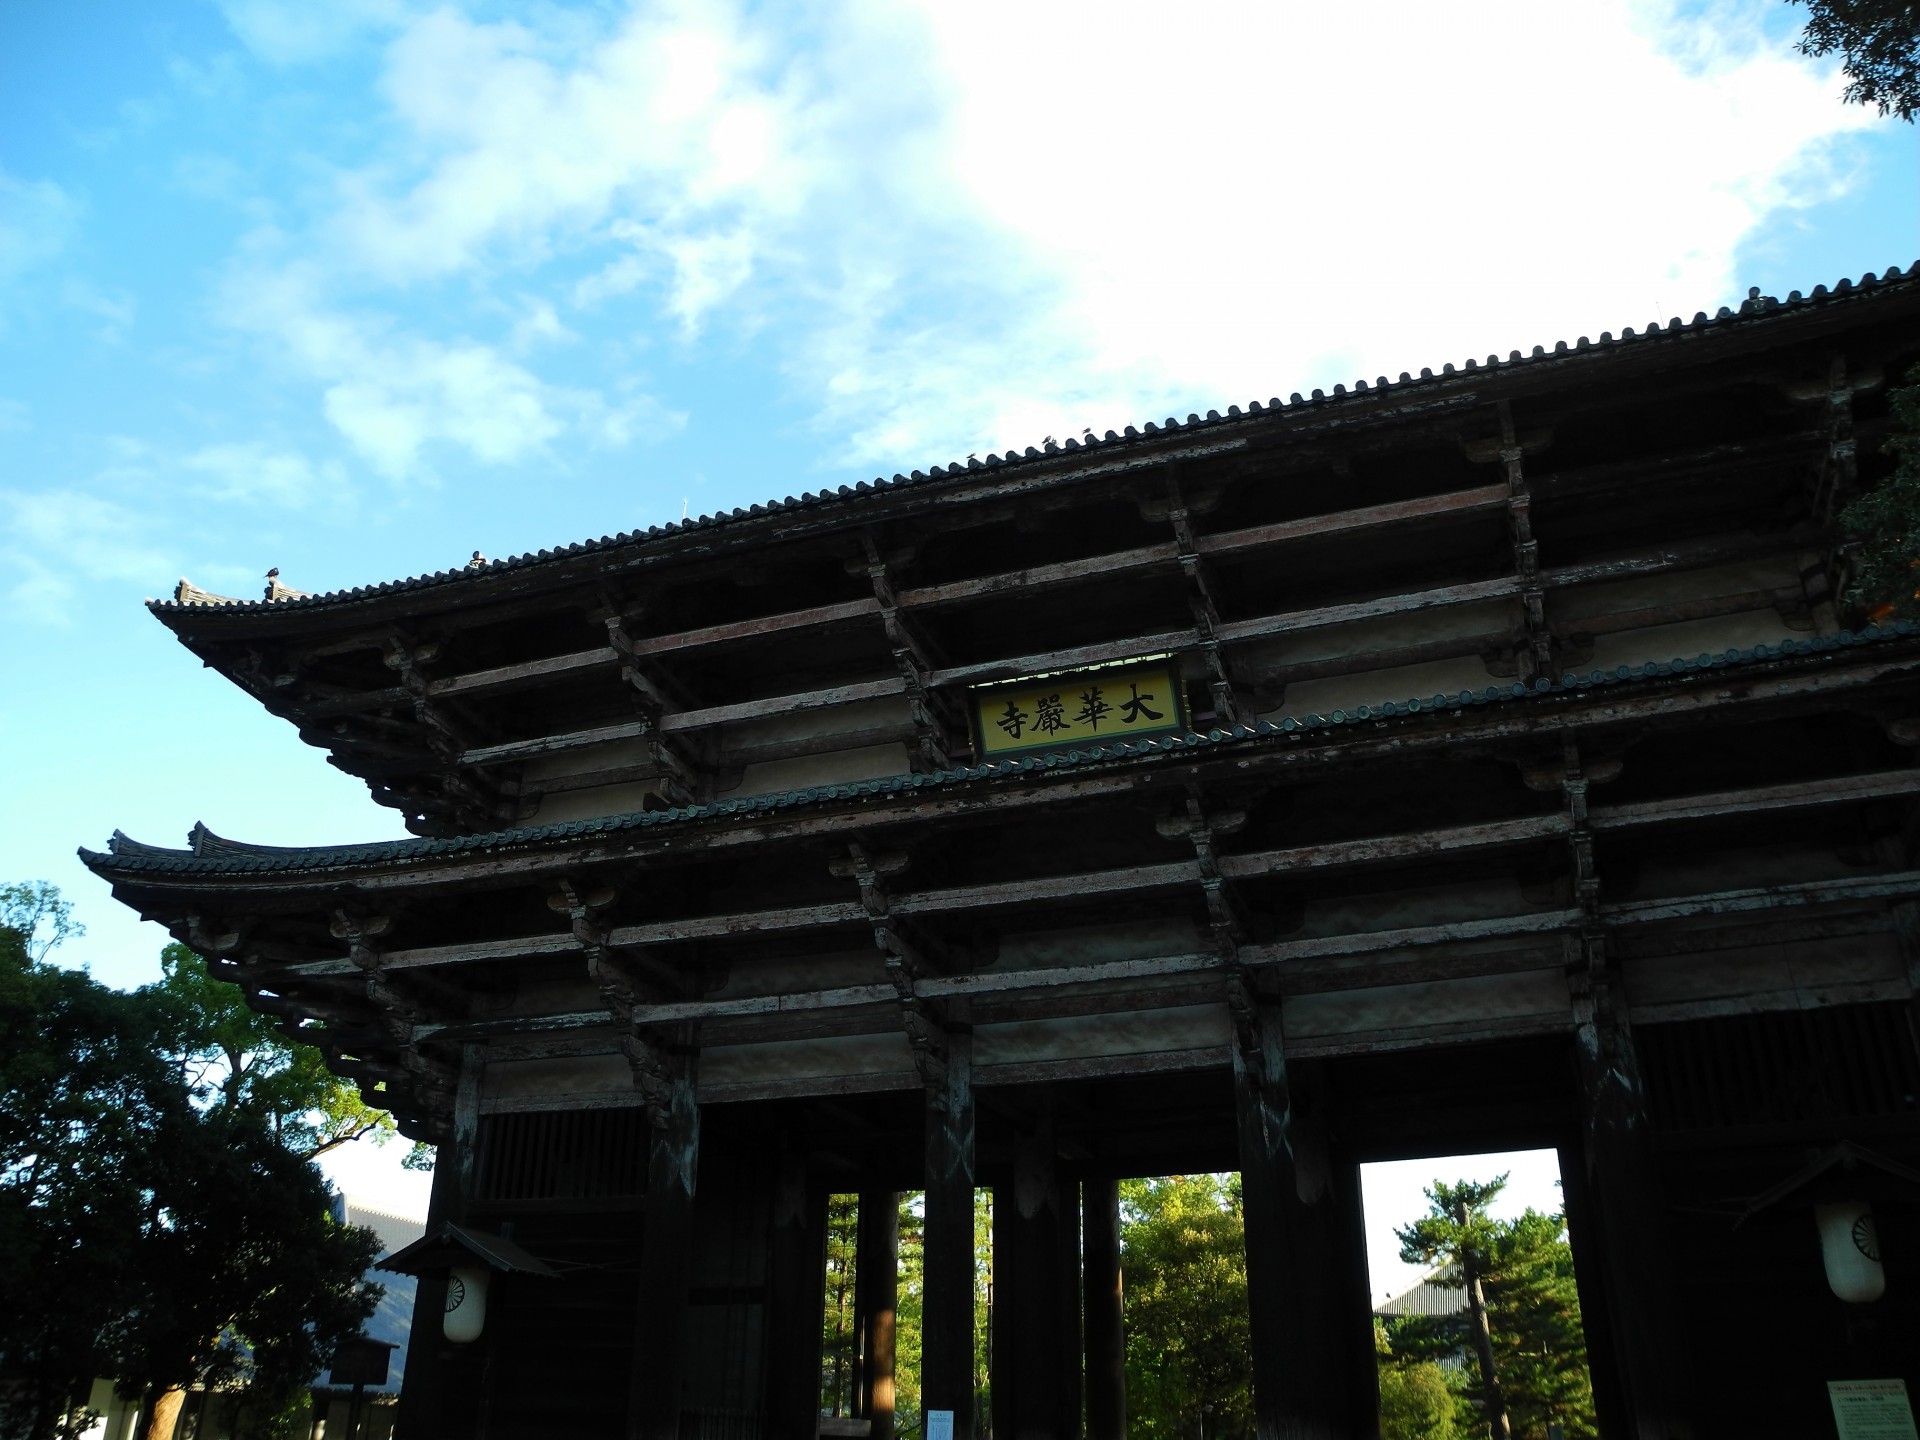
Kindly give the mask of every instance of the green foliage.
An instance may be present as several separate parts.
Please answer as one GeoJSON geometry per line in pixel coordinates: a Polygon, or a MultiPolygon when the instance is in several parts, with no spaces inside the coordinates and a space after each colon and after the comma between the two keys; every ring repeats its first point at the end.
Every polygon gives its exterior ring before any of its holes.
{"type": "Polygon", "coordinates": [[[1140,1440],[1167,1440],[1191,1436],[1251,1437],[1254,1432],[1243,1215],[1238,1176],[1197,1175],[1121,1182],[1122,1230],[1129,1430],[1140,1440]]]}
{"type": "Polygon", "coordinates": [[[36,962],[43,960],[48,952],[66,940],[84,935],[85,927],[73,919],[71,904],[60,897],[57,887],[46,881],[0,883],[0,932],[10,932],[29,960],[36,962]]]}
{"type": "Polygon", "coordinates": [[[94,983],[85,973],[43,963],[47,945],[34,943],[44,908],[14,905],[21,887],[7,887],[7,925],[0,929],[0,1297],[43,1297],[48,1303],[0,1303],[0,1351],[19,1387],[9,1393],[0,1425],[36,1438],[57,1433],[68,1397],[84,1393],[94,1376],[110,1372],[107,1336],[119,1316],[120,1282],[139,1263],[155,1163],[195,1121],[187,1095],[156,1049],[152,1015],[133,998],[94,983]]]}
{"type": "Polygon", "coordinates": [[[362,1285],[362,1276],[382,1250],[375,1233],[333,1221],[325,1182],[310,1162],[284,1146],[272,1129],[247,1112],[212,1110],[176,1132],[165,1163],[152,1167],[152,1198],[135,1265],[120,1282],[122,1312],[109,1334],[117,1375],[137,1388],[246,1383],[250,1402],[268,1411],[281,1408],[328,1363],[335,1340],[356,1333],[379,1301],[379,1289],[362,1285]]]}
{"type": "Polygon", "coordinates": [[[1907,0],[1792,0],[1807,6],[1808,20],[1799,48],[1813,57],[1839,53],[1849,81],[1843,97],[1849,103],[1874,104],[1882,115],[1893,114],[1911,122],[1920,106],[1920,11],[1907,0]]]}
{"type": "Polygon", "coordinates": [[[258,1118],[289,1151],[309,1159],[370,1134],[382,1143],[394,1133],[393,1117],[364,1103],[356,1086],[331,1074],[318,1048],[290,1043],[272,1018],[248,1008],[239,987],[213,978],[203,958],[177,942],[162,950],[163,980],[147,989],[155,1004],[168,1014],[177,1037],[174,1053],[191,1086],[217,1107],[242,1110],[258,1118]]]}
{"type": "MultiPolygon", "coordinates": [[[[1515,1440],[1544,1440],[1549,1422],[1561,1422],[1568,1440],[1588,1440],[1598,1434],[1572,1257],[1563,1217],[1528,1211],[1512,1221],[1493,1220],[1487,1209],[1504,1187],[1505,1176],[1487,1184],[1435,1182],[1427,1191],[1432,1213],[1398,1231],[1405,1261],[1439,1268],[1436,1285],[1459,1287],[1468,1273],[1480,1277],[1491,1334],[1491,1359],[1515,1440]]],[[[1484,1432],[1490,1394],[1474,1363],[1474,1342],[1469,1313],[1447,1316],[1406,1318],[1388,1327],[1392,1358],[1383,1365],[1382,1394],[1384,1408],[1388,1370],[1429,1361],[1449,1368],[1447,1377],[1465,1402],[1456,1420],[1463,1433],[1484,1432]]]]}
{"type": "Polygon", "coordinates": [[[1381,1357],[1378,1374],[1381,1440],[1456,1440],[1460,1433],[1456,1420],[1458,1398],[1448,1384],[1447,1372],[1435,1361],[1394,1360],[1382,1321],[1375,1320],[1376,1348],[1381,1357]]]}
{"type": "Polygon", "coordinates": [[[402,1168],[412,1171],[423,1172],[431,1172],[435,1168],[437,1153],[436,1147],[428,1142],[416,1141],[401,1162],[402,1168]]]}
{"type": "Polygon", "coordinates": [[[855,1281],[858,1234],[858,1195],[833,1193],[828,1199],[825,1296],[822,1327],[822,1370],[820,1408],[822,1415],[845,1416],[855,1413],[854,1382],[861,1340],[855,1281]]]}
{"type": "Polygon", "coordinates": [[[68,1402],[102,1374],[140,1390],[201,1382],[244,1384],[256,1419],[268,1418],[322,1366],[339,1337],[358,1331],[379,1298],[360,1278],[379,1247],[371,1233],[334,1224],[324,1183],[307,1157],[324,1128],[283,1066],[252,1063],[244,1046],[237,1080],[209,1059],[238,1034],[188,952],[170,954],[168,980],[129,994],[45,961],[52,946],[78,930],[52,887],[0,886],[0,1295],[38,1297],[41,1303],[0,1305],[0,1351],[18,1380],[0,1429],[38,1440],[71,1431],[68,1402]]]}
{"type": "Polygon", "coordinates": [[[1889,397],[1892,425],[1882,451],[1895,459],[1895,469],[1881,484],[1846,507],[1839,518],[1843,529],[1859,543],[1854,555],[1854,577],[1847,599],[1867,608],[1874,618],[1920,619],[1920,369],[1919,365],[1908,372],[1905,386],[1893,390],[1889,397]]]}

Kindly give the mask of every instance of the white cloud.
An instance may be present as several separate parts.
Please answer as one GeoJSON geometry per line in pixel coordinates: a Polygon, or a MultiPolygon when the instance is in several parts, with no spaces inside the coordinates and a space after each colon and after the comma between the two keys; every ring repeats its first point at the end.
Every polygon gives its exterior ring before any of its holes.
{"type": "Polygon", "coordinates": [[[326,59],[340,53],[365,31],[396,23],[405,12],[398,0],[325,0],[325,4],[304,0],[220,0],[220,7],[233,30],[251,51],[274,64],[289,65],[326,59]]]}
{"type": "Polygon", "coordinates": [[[0,318],[8,307],[9,294],[25,275],[55,259],[65,248],[77,228],[80,207],[77,201],[58,185],[47,180],[25,181],[0,170],[0,318]]]}
{"type": "Polygon", "coordinates": [[[272,344],[278,352],[321,382],[323,415],[367,462],[391,480],[430,474],[429,450],[438,445],[454,446],[484,465],[510,464],[543,452],[566,432],[576,428],[597,443],[621,444],[642,429],[664,430],[680,424],[680,418],[639,397],[614,406],[596,389],[551,385],[492,345],[468,339],[435,339],[401,328],[385,316],[332,308],[320,297],[324,275],[307,262],[258,264],[238,272],[226,287],[222,309],[228,321],[272,344]]]}
{"type": "Polygon", "coordinates": [[[691,346],[722,326],[751,332],[787,372],[842,459],[902,468],[975,450],[1443,362],[1709,308],[1740,294],[1734,257],[1766,218],[1830,195],[1846,182],[1840,141],[1875,120],[1837,102],[1834,71],[1763,35],[1773,0],[1734,0],[1681,14],[1680,1],[1390,0],[1367,9],[1229,0],[1179,15],[1141,1],[885,5],[859,0],[810,11],[666,0],[616,13],[535,10],[519,23],[482,23],[448,8],[407,17],[382,9],[384,129],[375,160],[344,172],[308,236],[239,285],[241,324],[276,340],[319,381],[326,416],[384,474],[418,473],[437,444],[498,464],[674,423],[655,406],[540,378],[528,356],[546,340],[614,325],[669,328],[691,346]],[[405,297],[460,288],[517,296],[478,304],[519,317],[497,346],[468,326],[382,320],[405,297]],[[376,296],[350,312],[340,295],[376,296]]]}
{"type": "Polygon", "coordinates": [[[17,615],[65,624],[80,581],[151,581],[170,572],[169,558],[148,539],[149,522],[136,512],[107,499],[76,490],[64,489],[40,492],[0,491],[0,504],[7,521],[0,531],[7,539],[1,551],[9,577],[6,607],[17,615]]]}
{"type": "Polygon", "coordinates": [[[184,458],[183,468],[205,478],[200,492],[211,499],[269,505],[290,509],[303,509],[323,499],[336,503],[349,488],[344,467],[334,460],[315,465],[306,455],[249,442],[224,442],[203,447],[184,458]]]}
{"type": "Polygon", "coordinates": [[[951,171],[1001,258],[1007,299],[963,380],[946,355],[896,352],[867,379],[842,369],[836,412],[897,406],[903,373],[926,391],[923,439],[948,448],[1031,440],[1040,413],[1047,427],[1112,423],[1145,404],[1201,395],[1220,402],[1443,362],[1712,306],[1736,292],[1735,249],[1769,213],[1831,186],[1827,145],[1872,118],[1835,102],[1831,72],[1764,44],[1756,7],[1730,8],[1688,25],[1657,5],[1492,0],[1438,8],[1415,0],[1370,8],[1363,37],[1340,6],[1212,5],[1198,23],[1167,24],[1164,8],[1139,4],[985,4],[923,7],[956,102],[946,124],[951,171]],[[1003,63],[1010,47],[1049,59],[1042,76],[1003,63]],[[964,428],[937,420],[940,394],[955,397],[964,428]]]}

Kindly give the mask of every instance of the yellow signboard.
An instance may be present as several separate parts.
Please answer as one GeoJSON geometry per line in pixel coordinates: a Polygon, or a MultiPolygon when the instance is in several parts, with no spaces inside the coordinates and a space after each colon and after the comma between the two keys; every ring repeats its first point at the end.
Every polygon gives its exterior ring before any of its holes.
{"type": "Polygon", "coordinates": [[[1178,660],[1168,659],[1064,674],[977,690],[973,694],[973,716],[977,751],[981,756],[1099,744],[1186,730],[1188,724],[1178,660]]]}

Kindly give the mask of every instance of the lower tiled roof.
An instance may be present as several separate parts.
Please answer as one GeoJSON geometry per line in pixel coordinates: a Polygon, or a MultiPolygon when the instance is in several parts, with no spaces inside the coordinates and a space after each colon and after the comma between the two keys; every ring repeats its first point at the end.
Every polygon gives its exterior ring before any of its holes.
{"type": "Polygon", "coordinates": [[[79,849],[83,862],[100,874],[245,874],[333,869],[465,854],[719,818],[788,810],[824,802],[952,787],[989,779],[1083,767],[1112,761],[1206,750],[1271,737],[1305,738],[1346,727],[1494,705],[1522,704],[1623,683],[1666,678],[1683,680],[1693,675],[1786,660],[1830,656],[1919,634],[1920,625],[1904,622],[1670,660],[1564,673],[1559,677],[1353,707],[1317,714],[992,761],[935,773],[900,775],[728,798],[703,804],[516,828],[462,837],[412,839],[326,847],[276,847],[229,840],[196,823],[186,850],[152,846],[115,832],[105,853],[79,849]]]}

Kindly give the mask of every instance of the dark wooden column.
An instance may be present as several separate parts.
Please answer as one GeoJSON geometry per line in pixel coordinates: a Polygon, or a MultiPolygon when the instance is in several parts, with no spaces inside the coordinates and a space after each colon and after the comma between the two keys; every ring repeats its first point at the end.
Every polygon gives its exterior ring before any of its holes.
{"type": "Polygon", "coordinates": [[[972,1087],[970,1033],[955,1025],[945,1033],[944,1067],[931,1078],[927,1092],[922,1385],[924,1409],[953,1411],[955,1440],[973,1440],[974,1263],[973,1214],[975,1114],[972,1087]]]}
{"type": "Polygon", "coordinates": [[[863,1191],[859,1196],[855,1278],[861,1342],[860,1381],[856,1413],[869,1421],[869,1440],[893,1440],[895,1403],[895,1346],[898,1294],[899,1194],[891,1191],[863,1191]]]}
{"type": "Polygon", "coordinates": [[[1623,1412],[1615,1422],[1618,1433],[1640,1440],[1689,1440],[1696,1432],[1689,1402],[1692,1390],[1684,1311],[1674,1284],[1669,1219],[1662,1198],[1637,1059],[1627,1021],[1609,1003],[1603,949],[1589,939],[1573,966],[1578,1018],[1574,1044],[1585,1118],[1578,1218],[1570,1202],[1570,1225],[1583,1222],[1588,1234],[1574,1237],[1577,1259],[1598,1256],[1601,1274],[1594,1278],[1588,1265],[1581,1277],[1583,1294],[1597,1277],[1606,1290],[1599,1320],[1611,1331],[1598,1352],[1612,1351],[1617,1384],[1596,1383],[1597,1397],[1612,1392],[1623,1412]]]}
{"type": "MultiPolygon", "coordinates": [[[[448,1277],[443,1273],[420,1276],[416,1282],[414,1323],[410,1328],[394,1435],[402,1440],[438,1440],[471,1434],[476,1420],[475,1396],[461,1383],[462,1358],[444,1337],[442,1323],[448,1277]]],[[[477,1172],[480,1087],[484,1071],[482,1046],[466,1045],[463,1052],[449,1139],[437,1146],[427,1222],[429,1234],[440,1222],[465,1223],[472,1200],[477,1172]]]]}
{"type": "Polygon", "coordinates": [[[813,1440],[818,1428],[823,1328],[827,1194],[809,1187],[805,1165],[798,1154],[783,1154],[772,1178],[772,1204],[767,1313],[767,1435],[770,1440],[813,1440]]]}
{"type": "Polygon", "coordinates": [[[690,1066],[681,1066],[669,1081],[663,1103],[653,1109],[641,1266],[638,1320],[630,1396],[629,1433],[633,1440],[679,1440],[689,1267],[693,1244],[693,1214],[700,1135],[700,1115],[690,1066]]]}
{"type": "Polygon", "coordinates": [[[1356,1169],[1333,1166],[1326,1148],[1323,1078],[1312,1064],[1289,1066],[1284,1056],[1278,1007],[1250,1002],[1237,1012],[1233,1057],[1245,1214],[1250,1320],[1257,1427],[1260,1440],[1340,1440],[1378,1432],[1371,1372],[1373,1361],[1356,1169]]]}
{"type": "Polygon", "coordinates": [[[1051,1124],[1044,1124],[1016,1147],[1012,1184],[996,1189],[994,1200],[993,1386],[995,1440],[1069,1440],[1078,1433],[1078,1345],[1077,1244],[1069,1255],[1066,1224],[1051,1124]]]}
{"type": "Polygon", "coordinates": [[[1118,1181],[1110,1179],[1087,1179],[1082,1182],[1083,1230],[1086,1423],[1087,1440],[1124,1440],[1126,1433],[1126,1388],[1118,1181]]]}

